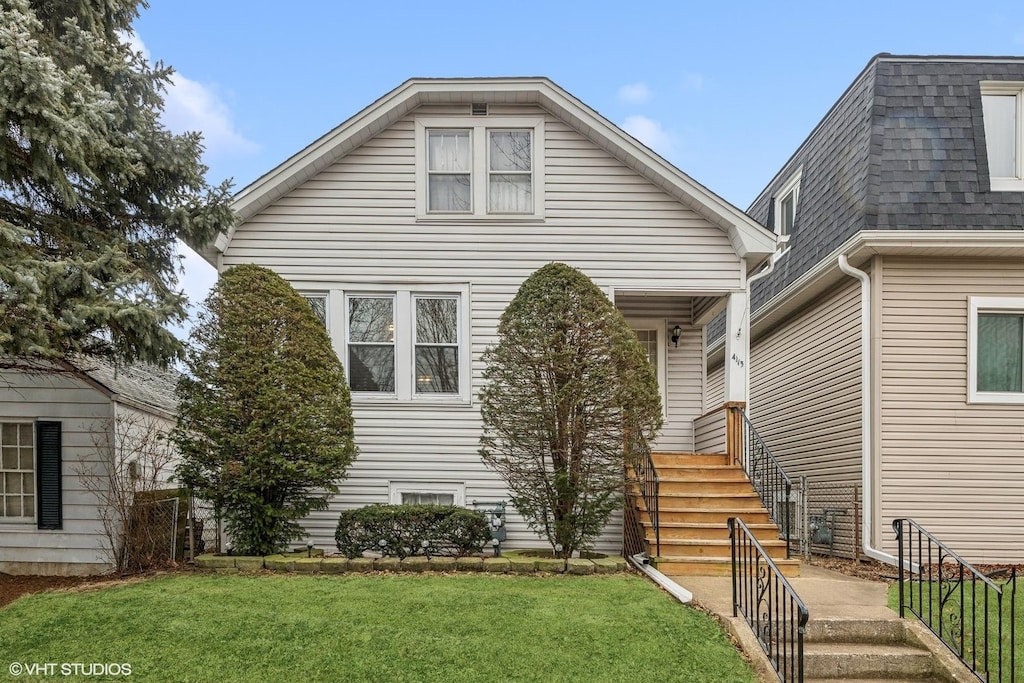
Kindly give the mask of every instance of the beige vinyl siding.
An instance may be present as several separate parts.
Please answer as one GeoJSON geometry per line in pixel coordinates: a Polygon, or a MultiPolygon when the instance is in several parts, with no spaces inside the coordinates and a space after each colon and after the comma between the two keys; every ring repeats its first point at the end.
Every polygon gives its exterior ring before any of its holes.
{"type": "Polygon", "coordinates": [[[653,447],[657,451],[691,451],[694,443],[693,420],[700,415],[702,406],[701,378],[701,330],[686,323],[691,317],[691,299],[680,300],[670,297],[651,296],[640,299],[622,297],[616,305],[626,318],[661,320],[666,347],[664,376],[666,387],[664,396],[665,424],[653,447]],[[669,332],[677,323],[682,330],[678,347],[671,345],[669,332]]]}
{"type": "MultiPolygon", "coordinates": [[[[715,292],[738,288],[740,265],[725,233],[668,196],[557,119],[545,113],[545,177],[536,184],[545,194],[545,221],[416,219],[414,114],[404,118],[237,228],[223,259],[224,266],[252,262],[271,267],[301,289],[330,292],[333,301],[349,286],[378,283],[383,291],[398,283],[450,283],[470,286],[473,395],[480,389],[481,353],[494,341],[498,318],[523,281],[534,269],[556,260],[578,267],[603,287],[617,291],[671,288],[715,292]]],[[[315,516],[310,525],[316,544],[331,548],[338,510],[385,500],[389,480],[465,481],[466,501],[508,499],[502,480],[482,466],[477,453],[480,424],[475,404],[452,406],[404,403],[393,406],[355,406],[356,430],[360,453],[330,510],[315,516]]],[[[514,515],[508,524],[512,544],[537,544],[533,533],[514,515]]],[[[612,525],[602,539],[603,548],[618,550],[621,527],[612,525]]],[[[418,113],[432,116],[466,112],[466,107],[423,107],[418,113]]],[[[490,107],[491,114],[541,114],[538,108],[490,107]]]]}
{"type": "MultiPolygon", "coordinates": [[[[974,404],[967,403],[968,296],[1024,297],[1024,266],[1014,261],[935,260],[886,257],[883,264],[881,383],[881,499],[882,529],[887,531],[893,517],[912,516],[956,552],[975,562],[1024,562],[1024,405],[974,404]]],[[[893,551],[892,532],[883,534],[886,549],[893,551]]]]}
{"type": "Polygon", "coordinates": [[[806,475],[816,482],[858,482],[861,475],[861,392],[860,299],[859,283],[851,278],[755,341],[751,350],[751,385],[748,412],[757,430],[790,476],[806,475]]]}
{"type": "Polygon", "coordinates": [[[102,432],[112,416],[112,404],[104,394],[81,380],[65,376],[30,375],[8,370],[0,380],[0,421],[61,421],[63,526],[61,530],[38,530],[36,523],[16,524],[0,522],[0,572],[44,574],[94,573],[108,569],[108,559],[101,549],[105,542],[94,496],[83,487],[77,472],[81,466],[93,467],[99,462],[95,442],[102,439],[102,432]]]}

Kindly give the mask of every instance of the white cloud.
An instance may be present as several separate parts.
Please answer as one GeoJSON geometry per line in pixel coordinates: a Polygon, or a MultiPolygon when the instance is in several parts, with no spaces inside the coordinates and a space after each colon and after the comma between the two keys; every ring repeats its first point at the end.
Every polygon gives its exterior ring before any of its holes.
{"type": "MultiPolygon", "coordinates": [[[[171,77],[164,95],[164,109],[161,119],[172,132],[198,131],[202,133],[207,161],[212,157],[242,155],[253,153],[259,148],[257,144],[247,139],[235,128],[230,110],[217,93],[215,89],[176,72],[171,77]]],[[[141,52],[147,60],[151,60],[151,54],[139,36],[133,32],[122,36],[134,51],[141,52]]]]}
{"type": "Polygon", "coordinates": [[[642,115],[633,115],[626,118],[622,126],[623,129],[662,156],[669,157],[675,150],[677,136],[663,127],[661,123],[642,115]]]}
{"type": "Polygon", "coordinates": [[[645,82],[637,82],[630,84],[624,85],[619,89],[618,94],[619,99],[630,104],[642,104],[647,102],[651,96],[651,91],[645,82]]]}
{"type": "Polygon", "coordinates": [[[704,78],[702,74],[695,72],[690,72],[683,75],[683,86],[685,90],[702,90],[704,83],[704,78]]]}

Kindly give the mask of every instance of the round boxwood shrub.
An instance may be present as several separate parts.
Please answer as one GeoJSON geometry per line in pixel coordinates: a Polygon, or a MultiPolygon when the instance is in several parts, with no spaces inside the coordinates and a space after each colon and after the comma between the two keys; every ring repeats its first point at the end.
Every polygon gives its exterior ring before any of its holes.
{"type": "Polygon", "coordinates": [[[484,513],[453,506],[431,505],[393,505],[375,504],[343,512],[340,516],[335,537],[339,552],[350,558],[359,557],[365,550],[403,558],[413,555],[464,555],[478,552],[491,537],[488,523],[484,513]]]}

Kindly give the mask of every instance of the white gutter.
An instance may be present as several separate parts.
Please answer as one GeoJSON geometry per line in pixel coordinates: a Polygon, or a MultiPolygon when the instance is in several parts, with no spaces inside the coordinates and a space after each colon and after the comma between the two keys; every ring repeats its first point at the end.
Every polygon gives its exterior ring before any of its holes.
{"type": "Polygon", "coordinates": [[[872,375],[871,370],[871,340],[870,279],[867,273],[849,265],[846,254],[842,253],[838,257],[838,266],[842,272],[858,279],[861,284],[861,359],[862,373],[861,386],[862,420],[862,550],[864,554],[874,559],[893,565],[898,565],[898,558],[872,547],[874,502],[873,487],[873,432],[871,390],[872,375]]]}
{"type": "Polygon", "coordinates": [[[649,564],[647,558],[642,554],[626,557],[630,563],[654,582],[673,596],[681,603],[688,604],[692,601],[693,596],[691,592],[687,590],[649,564]]]}

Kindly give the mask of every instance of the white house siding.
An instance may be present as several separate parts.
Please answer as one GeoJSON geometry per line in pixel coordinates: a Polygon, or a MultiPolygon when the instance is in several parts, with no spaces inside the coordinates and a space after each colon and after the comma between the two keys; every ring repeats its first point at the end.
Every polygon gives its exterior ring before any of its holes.
{"type": "Polygon", "coordinates": [[[653,446],[657,451],[692,451],[694,441],[693,420],[700,415],[702,407],[702,331],[690,325],[691,315],[691,300],[668,297],[652,296],[640,298],[622,298],[616,302],[619,309],[627,318],[659,321],[665,335],[663,341],[666,345],[664,374],[665,382],[664,400],[665,420],[661,434],[653,446]],[[671,345],[668,331],[678,324],[682,330],[678,347],[671,345]]]}
{"type": "Polygon", "coordinates": [[[912,516],[955,551],[976,562],[1024,562],[1024,405],[974,404],[967,403],[967,374],[968,296],[1024,297],[1024,268],[1019,261],[934,260],[885,257],[883,268],[881,380],[881,483],[882,527],[887,550],[895,550],[889,525],[894,517],[912,516]]]}
{"type": "Polygon", "coordinates": [[[44,574],[83,574],[104,571],[110,566],[102,550],[105,540],[98,517],[95,497],[83,488],[77,473],[81,466],[93,467],[97,462],[96,442],[112,416],[111,402],[105,395],[83,381],[71,377],[29,375],[18,372],[6,372],[0,382],[0,421],[60,421],[62,434],[62,472],[63,530],[39,530],[35,522],[27,524],[6,524],[0,521],[0,572],[44,574]]]}
{"type": "Polygon", "coordinates": [[[720,362],[715,366],[708,368],[706,375],[705,386],[704,413],[707,413],[724,404],[725,400],[724,364],[720,362]]]}
{"type": "MultiPolygon", "coordinates": [[[[309,525],[315,544],[331,548],[338,510],[386,500],[389,481],[465,481],[465,501],[508,499],[500,479],[482,466],[477,454],[480,420],[474,397],[480,386],[481,352],[495,341],[497,319],[525,277],[547,262],[562,261],[581,269],[601,286],[617,291],[663,289],[725,291],[739,287],[740,264],[725,234],[665,194],[560,121],[534,107],[491,106],[492,115],[545,115],[544,222],[487,220],[415,221],[414,115],[407,116],[237,228],[223,259],[223,266],[252,262],[273,268],[302,290],[329,291],[336,311],[344,312],[339,300],[346,285],[414,283],[470,283],[473,406],[438,406],[421,405],[355,406],[357,438],[361,453],[330,510],[313,516],[309,525]]],[[[537,543],[520,519],[510,519],[509,538],[515,544],[537,543]]],[[[614,523],[602,537],[601,547],[618,550],[622,531],[614,523]]],[[[422,107],[421,115],[466,114],[464,107],[422,107]]]]}
{"type": "Polygon", "coordinates": [[[861,474],[861,392],[860,291],[858,281],[850,278],[754,341],[751,350],[751,385],[748,412],[756,429],[790,476],[806,475],[815,482],[858,482],[861,474]]]}

